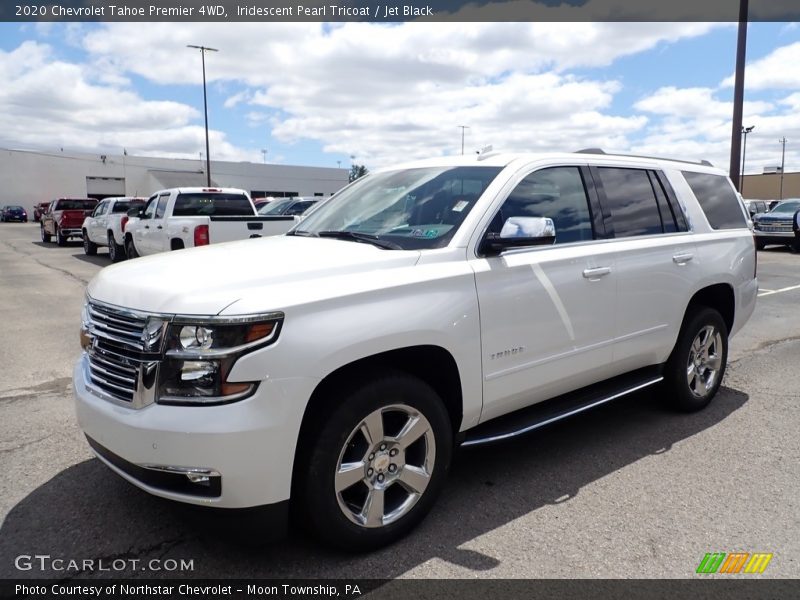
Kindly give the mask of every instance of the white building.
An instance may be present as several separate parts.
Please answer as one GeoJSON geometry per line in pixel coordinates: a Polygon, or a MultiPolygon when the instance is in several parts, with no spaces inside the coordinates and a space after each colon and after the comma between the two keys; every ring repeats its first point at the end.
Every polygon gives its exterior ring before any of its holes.
{"type": "MultiPolygon", "coordinates": [[[[0,149],[0,206],[8,204],[24,206],[31,215],[34,204],[62,197],[93,197],[99,199],[110,196],[147,196],[160,189],[183,186],[206,186],[205,161],[199,159],[177,159],[122,155],[31,151],[0,149]]],[[[212,186],[231,187],[247,190],[254,198],[269,196],[329,196],[348,183],[348,169],[217,161],[211,160],[212,186]]]]}

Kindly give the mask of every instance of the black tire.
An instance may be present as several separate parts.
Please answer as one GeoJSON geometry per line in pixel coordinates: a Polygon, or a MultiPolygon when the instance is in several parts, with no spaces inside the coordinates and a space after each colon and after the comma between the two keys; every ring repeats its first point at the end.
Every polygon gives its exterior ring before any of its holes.
{"type": "Polygon", "coordinates": [[[725,373],[728,351],[728,329],[719,311],[703,306],[698,306],[687,313],[674,349],[665,366],[663,392],[668,404],[679,411],[692,412],[705,408],[717,393],[725,373]],[[704,339],[709,340],[703,352],[702,348],[704,339]],[[695,351],[699,346],[701,350],[699,354],[695,351]],[[708,332],[708,337],[704,338],[703,333],[708,332]]]}
{"type": "Polygon", "coordinates": [[[93,256],[97,254],[97,250],[98,246],[88,238],[88,234],[84,229],[83,234],[83,247],[84,251],[87,256],[93,256]]]}
{"type": "MultiPolygon", "coordinates": [[[[350,551],[366,551],[390,544],[410,532],[431,509],[445,481],[453,449],[452,426],[443,402],[432,388],[420,379],[403,373],[389,371],[326,398],[333,410],[320,419],[317,426],[305,430],[298,450],[295,474],[298,483],[295,489],[300,513],[309,530],[327,544],[350,551]],[[357,471],[359,479],[338,493],[335,482],[340,463],[351,462],[348,453],[360,457],[356,462],[363,463],[357,471]],[[362,515],[368,512],[369,500],[375,493],[387,502],[375,522],[389,520],[388,524],[372,526],[355,523],[357,508],[362,515]],[[385,428],[384,438],[372,445],[358,429],[367,417],[383,409],[380,419],[385,428]],[[400,438],[402,424],[411,424],[416,419],[424,433],[404,450],[395,449],[392,434],[400,438]],[[423,490],[415,497],[403,481],[421,472],[426,475],[416,482],[423,490]],[[419,462],[432,465],[432,469],[419,466],[419,462]]],[[[410,433],[408,439],[416,439],[410,433]]]]}
{"type": "Polygon", "coordinates": [[[139,255],[135,248],[135,246],[132,237],[129,236],[125,238],[125,253],[127,259],[131,259],[139,257],[139,255]]]}
{"type": "Polygon", "coordinates": [[[60,229],[61,228],[56,227],[56,241],[58,246],[63,247],[67,245],[67,239],[62,233],[60,229]]]}
{"type": "Polygon", "coordinates": [[[41,225],[40,229],[41,237],[41,241],[44,243],[50,243],[51,241],[51,235],[47,233],[46,232],[44,225],[41,225]]]}
{"type": "Polygon", "coordinates": [[[108,239],[109,257],[112,262],[119,262],[125,260],[126,256],[126,251],[123,245],[116,244],[115,239],[112,232],[108,231],[108,239]]]}

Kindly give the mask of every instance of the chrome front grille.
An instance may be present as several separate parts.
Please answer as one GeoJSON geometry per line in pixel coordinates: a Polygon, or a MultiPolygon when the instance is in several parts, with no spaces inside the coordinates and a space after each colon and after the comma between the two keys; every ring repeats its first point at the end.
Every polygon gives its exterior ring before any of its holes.
{"type": "Polygon", "coordinates": [[[138,386],[138,366],[131,366],[131,362],[122,357],[103,350],[98,347],[88,354],[89,360],[89,374],[92,383],[106,393],[121,401],[132,403],[138,386]]]}
{"type": "Polygon", "coordinates": [[[754,225],[757,230],[768,232],[787,232],[791,233],[793,230],[793,225],[792,220],[780,220],[764,222],[758,222],[754,225]]]}
{"type": "Polygon", "coordinates": [[[89,300],[84,317],[84,328],[91,340],[91,344],[87,351],[88,360],[87,383],[107,399],[139,408],[154,401],[154,386],[168,319],[102,304],[89,300]]]}

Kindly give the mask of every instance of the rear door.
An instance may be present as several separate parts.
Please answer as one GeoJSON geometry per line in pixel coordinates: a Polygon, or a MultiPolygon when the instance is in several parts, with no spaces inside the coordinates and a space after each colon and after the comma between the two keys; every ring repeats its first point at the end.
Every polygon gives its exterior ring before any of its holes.
{"type": "Polygon", "coordinates": [[[686,219],[664,174],[658,170],[641,168],[596,166],[592,171],[604,213],[607,217],[606,230],[614,239],[618,293],[615,318],[616,330],[613,358],[616,372],[621,373],[662,362],[666,359],[675,341],[693,285],[697,278],[694,242],[689,232],[686,219]]]}

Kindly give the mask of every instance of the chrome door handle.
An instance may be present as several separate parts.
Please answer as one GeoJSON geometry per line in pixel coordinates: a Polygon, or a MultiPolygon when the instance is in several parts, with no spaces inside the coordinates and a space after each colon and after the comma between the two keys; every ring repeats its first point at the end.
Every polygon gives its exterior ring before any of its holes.
{"type": "Polygon", "coordinates": [[[597,268],[591,268],[583,270],[583,277],[591,280],[598,279],[611,273],[611,267],[599,267],[597,268]]]}
{"type": "Polygon", "coordinates": [[[683,253],[681,254],[677,254],[673,256],[673,262],[679,265],[683,265],[687,263],[693,259],[693,253],[683,253]]]}

